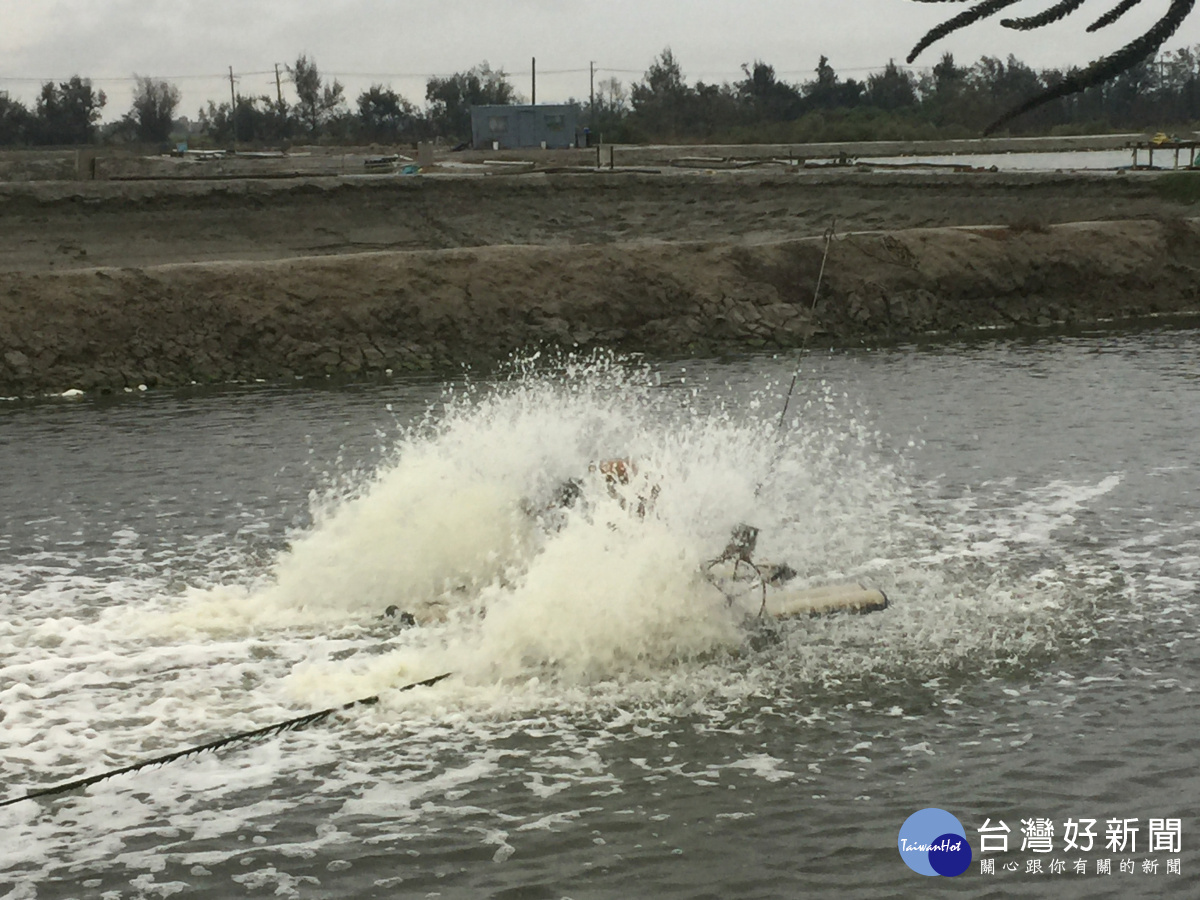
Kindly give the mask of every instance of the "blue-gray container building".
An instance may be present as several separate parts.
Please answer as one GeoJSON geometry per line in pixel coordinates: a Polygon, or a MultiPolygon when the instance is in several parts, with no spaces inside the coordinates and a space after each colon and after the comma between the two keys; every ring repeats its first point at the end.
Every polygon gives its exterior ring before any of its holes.
{"type": "Polygon", "coordinates": [[[472,145],[475,149],[509,149],[540,148],[544,144],[547,149],[563,149],[576,147],[579,111],[576,105],[494,105],[471,107],[472,145]]]}

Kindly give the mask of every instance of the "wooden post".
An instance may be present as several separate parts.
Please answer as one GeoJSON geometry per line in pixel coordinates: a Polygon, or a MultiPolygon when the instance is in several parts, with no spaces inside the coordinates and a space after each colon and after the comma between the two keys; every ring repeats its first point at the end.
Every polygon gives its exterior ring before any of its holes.
{"type": "Polygon", "coordinates": [[[233,141],[234,149],[236,152],[237,140],[236,98],[234,75],[232,66],[229,66],[229,76],[231,92],[231,122],[233,134],[233,141]]]}
{"type": "Polygon", "coordinates": [[[531,82],[532,86],[532,92],[531,105],[535,106],[537,105],[536,82],[537,77],[536,72],[536,57],[532,57],[532,78],[531,82]]]}
{"type": "Polygon", "coordinates": [[[595,126],[594,106],[595,102],[595,61],[590,61],[590,95],[589,106],[589,129],[594,130],[595,126]]]}
{"type": "Polygon", "coordinates": [[[76,151],[76,177],[80,180],[95,180],[96,176],[96,151],[90,148],[89,149],[76,151]]]}
{"type": "Polygon", "coordinates": [[[282,108],[282,102],[281,80],[278,63],[274,64],[275,72],[275,77],[277,89],[277,97],[278,105],[282,108]]]}

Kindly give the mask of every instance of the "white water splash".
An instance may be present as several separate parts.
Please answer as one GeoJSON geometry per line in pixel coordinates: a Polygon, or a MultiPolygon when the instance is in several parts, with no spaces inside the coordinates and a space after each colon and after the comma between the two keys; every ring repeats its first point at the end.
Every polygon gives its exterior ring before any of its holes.
{"type": "Polygon", "coordinates": [[[462,389],[402,435],[389,461],[348,495],[317,500],[312,528],[296,537],[265,580],[189,592],[162,615],[137,614],[137,633],[150,639],[267,634],[295,628],[315,641],[282,684],[284,696],[309,704],[348,700],[445,671],[456,672],[459,691],[532,682],[565,685],[649,679],[663,684],[676,664],[737,658],[746,644],[746,623],[700,575],[701,564],[721,552],[733,525],[749,521],[761,529],[760,554],[795,567],[802,585],[859,579],[887,590],[895,605],[883,616],[794,623],[787,632],[785,665],[796,677],[829,685],[857,675],[931,670],[1051,651],[1075,625],[1067,574],[1043,571],[1027,582],[996,562],[1016,545],[1044,546],[1080,505],[1118,484],[1113,477],[1096,486],[1053,485],[1029,502],[1024,524],[975,523],[959,503],[958,520],[938,524],[923,512],[864,418],[830,389],[814,392],[786,434],[777,434],[770,390],[742,405],[725,405],[713,385],[662,389],[654,373],[599,355],[541,366],[526,360],[500,385],[462,389]],[[637,474],[629,485],[609,485],[594,465],[611,456],[636,460],[637,474]],[[399,634],[379,617],[390,605],[414,614],[423,627],[399,634]],[[574,477],[583,495],[572,509],[553,504],[555,488],[574,477]],[[321,648],[320,635],[348,640],[341,654],[321,648]]]}
{"type": "Polygon", "coordinates": [[[697,392],[662,391],[648,370],[631,370],[610,357],[566,361],[542,372],[519,371],[510,382],[450,398],[444,414],[405,433],[389,462],[351,496],[321,502],[312,529],[296,538],[264,582],[191,591],[164,616],[138,616],[136,627],[142,635],[242,634],[291,628],[331,632],[376,621],[390,605],[413,614],[425,627],[394,652],[365,666],[304,664],[289,685],[298,697],[340,696],[442,669],[478,683],[546,676],[567,683],[646,675],[669,664],[739,647],[743,640],[740,617],[701,576],[701,563],[721,552],[734,525],[748,520],[763,530],[762,549],[814,582],[853,575],[890,543],[891,516],[908,492],[892,471],[873,457],[856,422],[843,436],[801,431],[778,441],[773,422],[718,403],[698,409],[697,392]],[[611,485],[595,469],[597,461],[615,456],[634,460],[638,473],[629,485],[611,485]],[[556,487],[574,477],[583,495],[572,509],[557,509],[552,501],[556,487]]]}
{"type": "MultiPolygon", "coordinates": [[[[316,794],[349,795],[335,815],[385,831],[455,807],[447,795],[506,772],[527,776],[528,791],[542,801],[572,791],[621,791],[621,777],[596,750],[625,739],[661,743],[690,719],[702,730],[757,733],[784,715],[792,724],[821,722],[867,682],[882,686],[880,716],[892,721],[906,712],[894,702],[915,686],[952,697],[960,674],[1020,665],[1088,637],[1090,605],[1106,575],[1057,543],[1074,515],[1118,482],[1050,486],[1012,496],[930,499],[910,484],[896,455],[882,449],[868,418],[830,388],[814,391],[782,438],[776,436],[777,387],[766,386],[746,404],[724,404],[719,385],[660,386],[654,372],[595,357],[516,373],[511,381],[455,393],[402,435],[386,463],[350,491],[314,500],[314,520],[263,573],[247,573],[240,583],[170,594],[140,560],[134,574],[102,582],[47,571],[38,588],[2,602],[0,702],[12,750],[3,755],[4,780],[12,786],[56,781],[196,742],[197,737],[246,729],[379,692],[383,702],[330,729],[139,775],[136,784],[106,783],[61,807],[83,830],[119,834],[90,848],[60,851],[73,864],[117,860],[135,869],[168,851],[197,866],[226,864],[236,850],[195,850],[183,837],[161,852],[132,848],[149,822],[167,817],[184,835],[231,841],[242,823],[269,820],[292,801],[267,797],[278,785],[314,779],[316,794]],[[761,555],[793,566],[806,586],[856,578],[885,589],[894,603],[885,613],[797,621],[767,630],[742,620],[698,574],[740,521],[759,526],[761,555]],[[614,496],[591,464],[611,456],[636,459],[639,475],[614,496]],[[557,485],[580,478],[583,497],[568,512],[549,507],[557,485]],[[458,675],[433,690],[400,693],[390,689],[447,670],[458,675]],[[400,788],[382,761],[402,737],[407,770],[400,788]],[[416,614],[423,626],[402,631],[381,613],[391,604],[416,614]],[[643,519],[633,512],[656,487],[653,508],[643,519]],[[516,739],[546,744],[510,749],[516,739]]],[[[768,784],[793,780],[806,769],[784,753],[753,744],[720,765],[653,764],[651,778],[689,778],[699,786],[743,775],[768,784]]],[[[14,866],[55,871],[43,848],[67,846],[74,831],[28,806],[5,811],[23,838],[12,850],[14,866]]],[[[522,828],[549,828],[540,814],[480,833],[490,853],[507,858],[522,828]]],[[[325,833],[299,847],[308,853],[336,840],[325,833]]],[[[250,881],[270,888],[276,871],[261,868],[250,881]]],[[[584,813],[573,806],[552,821],[570,822],[584,813]]]]}

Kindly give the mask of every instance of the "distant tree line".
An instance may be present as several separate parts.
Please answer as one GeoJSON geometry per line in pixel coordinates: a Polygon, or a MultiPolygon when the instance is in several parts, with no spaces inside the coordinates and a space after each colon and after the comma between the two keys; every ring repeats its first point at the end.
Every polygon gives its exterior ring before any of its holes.
{"type": "MultiPolygon", "coordinates": [[[[603,83],[595,105],[593,130],[604,132],[608,141],[793,142],[900,139],[972,136],[1025,99],[1061,82],[1074,70],[1035,70],[1010,55],[1007,60],[985,56],[971,66],[960,66],[949,52],[930,70],[917,73],[890,63],[862,80],[840,78],[826,56],[820,57],[812,79],[795,84],[779,79],[773,66],[761,61],[743,67],[743,79],[724,84],[687,83],[678,60],[668,48],[655,59],[642,80],[626,91],[613,79],[603,83]]],[[[1007,131],[1016,134],[1080,133],[1181,127],[1200,123],[1200,47],[1179,49],[1141,63],[1107,83],[1050,103],[1008,124],[1007,131]]]]}
{"type": "MultiPolygon", "coordinates": [[[[491,68],[486,62],[448,77],[431,77],[426,84],[426,105],[421,109],[386,85],[376,84],[360,94],[352,108],[347,101],[342,83],[322,77],[315,61],[303,54],[287,70],[296,95],[294,103],[281,96],[237,96],[235,102],[210,102],[198,112],[200,131],[212,144],[278,144],[296,141],[410,143],[418,140],[439,138],[456,143],[470,139],[470,106],[487,104],[506,105],[521,100],[505,72],[491,68]]],[[[107,98],[103,91],[94,90],[89,80],[76,76],[60,84],[46,82],[33,110],[0,92],[0,145],[34,146],[137,142],[160,144],[170,139],[175,128],[180,91],[167,81],[136,77],[132,107],[119,121],[98,125],[107,98]]]]}
{"type": "Polygon", "coordinates": [[[353,108],[346,102],[341,82],[323,79],[314,61],[302,56],[288,70],[298,98],[293,105],[277,96],[238,97],[236,111],[227,103],[211,103],[199,113],[202,129],[215,143],[224,144],[235,140],[266,144],[299,141],[402,143],[438,138],[456,143],[470,139],[470,106],[491,104],[504,105],[520,100],[503,70],[494,70],[485,62],[467,71],[448,76],[429,78],[426,87],[426,105],[423,110],[390,88],[377,83],[358,96],[353,108]]]}
{"type": "MultiPolygon", "coordinates": [[[[742,79],[721,83],[689,82],[669,47],[655,58],[641,80],[627,88],[615,78],[600,81],[591,104],[581,103],[581,122],[609,141],[787,142],[934,138],[975,135],[1006,110],[1073,75],[1075,70],[1033,69],[1015,58],[984,57],[972,65],[960,66],[949,52],[931,70],[915,73],[892,62],[861,80],[840,78],[827,57],[820,56],[812,78],[795,84],[778,78],[775,68],[762,60],[742,66],[742,79]]],[[[303,54],[287,69],[296,97],[238,96],[234,102],[209,102],[199,113],[200,132],[210,144],[280,145],[291,142],[372,143],[394,144],[436,139],[453,144],[470,140],[470,106],[511,104],[522,101],[505,72],[482,63],[462,73],[428,79],[422,108],[383,84],[372,85],[349,104],[342,83],[322,76],[314,60],[303,54]]],[[[1186,127],[1200,122],[1200,48],[1171,51],[1133,67],[1106,84],[1051,102],[1008,124],[1009,132],[1021,134],[1070,133],[1186,127]]],[[[32,109],[0,92],[0,145],[36,146],[113,142],[162,143],[171,137],[180,100],[179,89],[165,81],[136,76],[132,106],[119,121],[98,125],[108,97],[77,75],[66,82],[44,84],[32,109]]]]}
{"type": "Polygon", "coordinates": [[[76,76],[59,84],[48,82],[43,85],[33,111],[4,94],[0,94],[0,144],[12,145],[17,144],[41,145],[89,143],[94,139],[96,126],[107,100],[103,91],[96,92],[88,80],[76,76]]]}

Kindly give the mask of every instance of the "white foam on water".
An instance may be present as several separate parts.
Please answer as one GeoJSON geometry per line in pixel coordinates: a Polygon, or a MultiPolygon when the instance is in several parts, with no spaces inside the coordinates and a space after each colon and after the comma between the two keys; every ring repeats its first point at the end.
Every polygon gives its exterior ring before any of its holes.
{"type": "Polygon", "coordinates": [[[377,618],[392,605],[439,629],[443,663],[478,680],[529,676],[548,664],[562,678],[587,681],[628,672],[631,666],[699,654],[737,641],[736,623],[714,591],[697,582],[703,556],[716,554],[739,514],[753,511],[756,477],[768,460],[759,435],[720,416],[701,420],[681,438],[674,430],[680,418],[652,396],[650,385],[609,361],[596,361],[579,383],[549,378],[520,379],[491,394],[455,400],[443,419],[404,437],[392,461],[349,499],[320,505],[313,529],[295,539],[265,583],[191,591],[180,605],[155,618],[139,613],[136,628],[144,635],[235,632],[302,627],[332,628],[377,618]],[[591,466],[612,455],[636,458],[640,474],[617,495],[591,466]],[[554,488],[572,476],[583,481],[580,511],[556,510],[551,502],[554,488]],[[631,511],[659,490],[652,513],[643,519],[631,511]]]}
{"type": "MultiPolygon", "coordinates": [[[[1048,570],[1016,576],[998,560],[1020,545],[1047,545],[1078,508],[1117,485],[1115,476],[1095,485],[1051,485],[1027,498],[1006,520],[963,500],[924,509],[869,428],[829,389],[808,398],[802,417],[825,425],[794,427],[776,441],[771,390],[745,407],[728,408],[706,396],[707,388],[658,390],[654,373],[597,356],[563,361],[544,370],[519,369],[510,382],[460,392],[403,435],[389,461],[346,496],[315,498],[313,527],[296,536],[265,578],[139,600],[129,583],[104,586],[122,599],[86,629],[69,616],[27,624],[26,640],[50,669],[62,663],[61,642],[102,644],[102,633],[133,641],[140,671],[152,674],[173,658],[209,669],[209,683],[188,719],[249,682],[270,683],[271,701],[313,706],[353,699],[447,670],[460,676],[440,692],[512,709],[513,698],[536,705],[571,697],[570,685],[599,686],[584,692],[584,705],[616,683],[672,690],[681,664],[690,683],[754,683],[745,652],[746,624],[700,576],[701,563],[720,552],[733,526],[747,520],[761,529],[760,554],[796,567],[800,583],[814,585],[856,578],[885,589],[894,601],[885,615],[797,622],[782,631],[782,662],[796,678],[825,683],[867,672],[938,669],[973,658],[983,663],[1056,647],[1071,608],[1070,573],[1048,570]],[[616,497],[599,473],[588,471],[597,460],[619,456],[637,460],[638,474],[616,497]],[[571,511],[552,509],[553,489],[568,478],[580,478],[583,496],[571,511]],[[400,634],[380,614],[392,604],[417,616],[425,627],[400,634]],[[658,490],[644,519],[632,512],[658,490]]],[[[415,695],[396,701],[400,710],[421,702],[415,695]]]]}
{"type": "MultiPolygon", "coordinates": [[[[219,841],[290,803],[266,797],[266,788],[322,768],[314,794],[348,796],[332,821],[354,820],[358,841],[390,834],[397,818],[415,827],[433,810],[456,816],[453,795],[504,770],[523,773],[531,794],[554,799],[564,784],[600,795],[621,790],[620,778],[597,756],[596,746],[666,737],[685,716],[712,733],[740,733],[757,714],[820,722],[863,685],[940,683],[1024,664],[1091,638],[1096,597],[1112,574],[1060,544],[1082,509],[1119,485],[1119,477],[1007,494],[1003,485],[947,500],[913,486],[900,456],[885,449],[864,414],[828,388],[811,393],[782,437],[775,434],[780,386],[769,385],[749,404],[723,404],[718,384],[662,388],[654,371],[601,356],[517,366],[510,381],[456,391],[401,436],[387,462],[348,491],[313,498],[313,521],[269,567],[228,584],[170,592],[169,575],[132,556],[136,535],[120,536],[107,581],[28,558],[0,573],[18,593],[0,601],[0,704],[5,741],[0,770],[9,789],[52,783],[361,697],[382,694],[378,706],[355,710],[341,726],[118,779],[59,802],[50,813],[31,803],[0,810],[0,850],[7,866],[35,875],[107,859],[141,872],[169,853],[196,867],[218,864],[245,851],[190,849],[189,836],[219,841]],[[800,620],[766,628],[733,609],[699,573],[742,521],[760,528],[760,556],[792,565],[805,587],[855,579],[887,591],[893,605],[881,614],[800,620]],[[408,767],[402,789],[368,762],[403,739],[408,767]],[[631,484],[612,486],[591,466],[614,456],[637,462],[631,484]],[[167,819],[181,836],[145,850],[146,823],[167,819]],[[582,495],[570,510],[553,504],[556,487],[578,478],[582,495]],[[404,630],[382,613],[391,604],[416,615],[422,627],[404,630]],[[427,691],[390,690],[444,671],[456,676],[427,691]],[[81,850],[72,838],[80,829],[106,837],[81,850]],[[517,737],[546,739],[541,750],[511,748],[517,737]]],[[[770,782],[794,778],[794,764],[762,750],[698,771],[655,762],[652,777],[688,777],[701,785],[743,775],[770,782]]],[[[479,836],[501,858],[512,854],[509,835],[575,821],[584,807],[512,820],[479,836]]],[[[245,883],[299,890],[285,873],[263,868],[245,883]]],[[[292,848],[305,854],[334,840],[326,833],[292,848]]],[[[880,718],[904,713],[889,696],[880,718]]]]}

